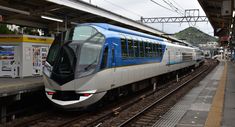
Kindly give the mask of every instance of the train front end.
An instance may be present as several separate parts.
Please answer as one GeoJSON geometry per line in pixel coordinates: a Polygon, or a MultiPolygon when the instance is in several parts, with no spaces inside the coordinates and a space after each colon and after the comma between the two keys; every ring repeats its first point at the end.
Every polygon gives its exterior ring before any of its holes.
{"type": "Polygon", "coordinates": [[[83,108],[95,103],[99,100],[104,96],[106,92],[102,92],[94,84],[94,75],[98,72],[100,63],[100,57],[102,52],[102,48],[105,41],[105,37],[93,27],[88,25],[81,25],[69,30],[55,38],[55,40],[50,49],[47,58],[47,60],[43,69],[43,73],[45,88],[45,92],[48,99],[58,106],[67,109],[79,108],[83,108]]]}

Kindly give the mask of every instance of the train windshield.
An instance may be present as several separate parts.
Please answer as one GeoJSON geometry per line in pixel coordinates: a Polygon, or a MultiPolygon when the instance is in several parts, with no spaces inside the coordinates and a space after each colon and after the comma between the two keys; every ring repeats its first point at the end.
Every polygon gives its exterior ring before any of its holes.
{"type": "MultiPolygon", "coordinates": [[[[78,78],[91,74],[95,71],[97,66],[99,62],[99,58],[101,53],[102,46],[105,40],[104,36],[100,33],[94,28],[89,26],[78,26],[74,28],[67,31],[66,35],[64,38],[63,42],[60,41],[52,45],[49,53],[47,61],[53,66],[52,79],[63,84],[74,79],[74,78],[78,78]]],[[[60,39],[56,39],[57,41],[60,39]]]]}
{"type": "Polygon", "coordinates": [[[75,27],[77,28],[71,30],[69,35],[67,36],[69,37],[68,40],[76,40],[71,43],[78,45],[79,49],[77,52],[77,61],[75,73],[75,78],[77,78],[85,76],[90,74],[93,73],[97,66],[98,65],[102,47],[103,44],[105,39],[104,36],[95,29],[91,27],[83,26],[79,27],[75,27]]]}
{"type": "Polygon", "coordinates": [[[47,58],[47,62],[52,66],[53,66],[57,56],[59,52],[62,45],[63,45],[64,39],[63,41],[65,34],[65,32],[61,33],[60,34],[56,36],[54,41],[50,48],[47,58]]]}

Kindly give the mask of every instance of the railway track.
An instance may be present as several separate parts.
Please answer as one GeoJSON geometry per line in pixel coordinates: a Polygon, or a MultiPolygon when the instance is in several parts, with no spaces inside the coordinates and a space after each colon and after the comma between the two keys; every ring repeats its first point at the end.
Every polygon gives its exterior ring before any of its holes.
{"type": "Polygon", "coordinates": [[[176,82],[173,86],[173,84],[167,88],[160,91],[152,96],[146,97],[144,101],[138,102],[141,104],[136,104],[131,107],[120,113],[118,117],[113,118],[109,118],[109,120],[102,121],[98,121],[97,120],[96,125],[94,124],[91,126],[117,126],[121,127],[126,126],[150,126],[154,124],[157,119],[171,108],[178,100],[181,97],[185,94],[198,83],[198,81],[205,77],[215,66],[217,64],[213,62],[211,62],[196,72],[195,72],[191,75],[190,75],[180,80],[182,81],[176,82]],[[188,85],[188,84],[192,84],[193,85],[188,85]],[[198,80],[194,79],[198,78],[198,80]]]}
{"type": "Polygon", "coordinates": [[[130,126],[150,126],[154,125],[155,121],[169,109],[169,106],[174,105],[177,100],[185,94],[193,87],[194,87],[198,80],[194,80],[198,77],[200,81],[200,77],[202,78],[210,72],[216,66],[208,66],[202,70],[197,74],[193,76],[187,80],[182,82],[179,86],[173,89],[163,96],[153,102],[149,105],[144,108],[134,115],[125,120],[119,124],[115,125],[119,127],[130,126]],[[191,86],[190,84],[191,82],[191,86]]]}
{"type": "MultiPolygon", "coordinates": [[[[83,112],[61,113],[46,113],[40,117],[35,118],[30,120],[15,124],[10,124],[7,126],[24,127],[70,127],[74,126],[78,127],[87,126],[128,126],[145,125],[154,119],[156,119],[162,114],[166,112],[169,105],[173,105],[177,100],[171,102],[167,97],[174,94],[178,90],[180,89],[194,79],[201,75],[202,76],[206,71],[211,70],[207,67],[213,68],[207,65],[208,66],[203,66],[190,74],[184,76],[180,78],[179,82],[176,82],[176,80],[171,81],[159,88],[158,92],[150,91],[144,94],[145,95],[140,94],[134,97],[128,97],[122,100],[120,100],[114,103],[101,108],[97,111],[83,112]],[[158,108],[150,111],[156,104],[158,108]],[[168,100],[168,103],[164,104],[163,101],[168,100]],[[164,105],[157,105],[161,102],[164,105]],[[147,110],[150,114],[146,113],[147,110]]],[[[176,95],[179,96],[181,95],[176,95]]]]}

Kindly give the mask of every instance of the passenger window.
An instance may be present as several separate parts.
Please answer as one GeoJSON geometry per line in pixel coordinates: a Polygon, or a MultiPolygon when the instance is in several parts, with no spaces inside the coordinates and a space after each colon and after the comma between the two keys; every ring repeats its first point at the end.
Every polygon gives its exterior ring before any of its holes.
{"type": "Polygon", "coordinates": [[[129,56],[130,58],[134,57],[134,51],[133,44],[132,40],[128,40],[128,46],[129,56]]]}
{"type": "Polygon", "coordinates": [[[159,57],[160,53],[159,55],[159,50],[158,47],[159,49],[159,44],[156,44],[156,56],[159,57]]]}
{"type": "Polygon", "coordinates": [[[162,46],[159,44],[158,49],[160,58],[162,55],[162,46]]]}
{"type": "Polygon", "coordinates": [[[151,52],[152,52],[150,47],[151,45],[151,43],[147,42],[147,57],[151,57],[151,52]]]}
{"type": "Polygon", "coordinates": [[[155,46],[155,56],[158,57],[157,48],[158,48],[156,43],[155,46]]]}
{"type": "Polygon", "coordinates": [[[145,51],[145,57],[148,57],[149,49],[148,50],[149,46],[148,48],[148,43],[146,42],[144,43],[145,51]]]}
{"type": "Polygon", "coordinates": [[[144,57],[144,49],[143,42],[141,41],[139,41],[139,47],[140,57],[144,57]]]}
{"type": "Polygon", "coordinates": [[[139,57],[139,48],[138,41],[135,40],[133,41],[134,45],[135,57],[139,57]]]}
{"type": "Polygon", "coordinates": [[[103,54],[101,65],[100,70],[101,68],[101,70],[106,68],[107,67],[108,53],[108,47],[106,47],[103,54]]]}
{"type": "Polygon", "coordinates": [[[127,49],[127,44],[125,39],[121,39],[121,46],[122,54],[122,58],[126,58],[128,56],[127,49]]]}
{"type": "Polygon", "coordinates": [[[158,58],[160,56],[159,49],[159,44],[156,44],[156,54],[158,58]]]}
{"type": "Polygon", "coordinates": [[[152,57],[156,57],[156,44],[153,44],[153,52],[152,50],[153,54],[152,52],[152,57]]]}
{"type": "Polygon", "coordinates": [[[152,49],[152,43],[149,43],[149,57],[152,57],[152,52],[153,54],[152,49]]]}

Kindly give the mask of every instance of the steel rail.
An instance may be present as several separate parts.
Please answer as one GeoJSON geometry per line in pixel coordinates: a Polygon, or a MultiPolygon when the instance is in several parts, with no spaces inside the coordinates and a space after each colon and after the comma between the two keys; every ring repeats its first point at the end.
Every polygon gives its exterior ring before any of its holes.
{"type": "Polygon", "coordinates": [[[151,108],[157,104],[161,102],[168,97],[180,89],[191,81],[198,77],[203,73],[209,69],[209,66],[207,66],[207,68],[193,77],[186,81],[182,84],[173,90],[162,97],[150,105],[145,108],[141,111],[136,114],[119,125],[117,126],[119,127],[123,127],[127,125],[132,121],[144,113],[151,108]]]}

